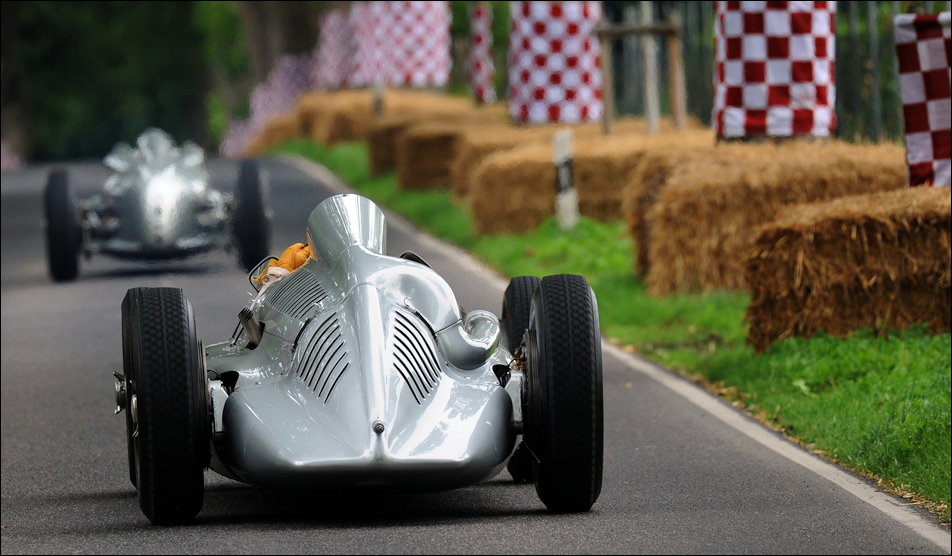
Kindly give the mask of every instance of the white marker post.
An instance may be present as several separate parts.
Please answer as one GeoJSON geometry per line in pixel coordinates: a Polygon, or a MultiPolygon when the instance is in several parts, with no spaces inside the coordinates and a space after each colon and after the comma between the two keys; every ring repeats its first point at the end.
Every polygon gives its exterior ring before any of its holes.
{"type": "Polygon", "coordinates": [[[373,112],[376,117],[380,117],[382,114],[384,109],[383,102],[383,91],[384,87],[382,78],[378,77],[374,79],[372,90],[373,100],[373,112]]]}
{"type": "Polygon", "coordinates": [[[561,228],[566,231],[574,228],[578,220],[578,196],[572,180],[572,140],[573,132],[568,129],[557,132],[553,137],[554,161],[556,172],[556,216],[561,228]]]}

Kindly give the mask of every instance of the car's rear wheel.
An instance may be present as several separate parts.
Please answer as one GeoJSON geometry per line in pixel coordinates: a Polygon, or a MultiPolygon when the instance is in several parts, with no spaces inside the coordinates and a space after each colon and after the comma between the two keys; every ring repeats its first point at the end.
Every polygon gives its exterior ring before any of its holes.
{"type": "Polygon", "coordinates": [[[189,523],[202,508],[204,492],[204,469],[210,461],[210,427],[207,410],[207,378],[204,374],[192,307],[181,290],[173,288],[138,288],[129,292],[130,306],[129,330],[131,338],[130,349],[134,380],[132,392],[126,392],[135,429],[133,435],[136,482],[140,507],[154,525],[171,525],[189,523]]]}
{"type": "Polygon", "coordinates": [[[265,187],[261,175],[261,170],[257,161],[249,159],[241,160],[239,168],[235,196],[236,201],[232,224],[235,241],[237,248],[239,266],[248,271],[269,254],[271,227],[265,187]]]}
{"type": "MultiPolygon", "coordinates": [[[[515,352],[519,346],[526,330],[529,326],[529,314],[532,297],[541,281],[538,277],[530,276],[520,276],[511,279],[504,295],[502,310],[503,339],[506,347],[510,352],[515,352]]],[[[527,449],[521,440],[507,463],[507,469],[515,482],[520,483],[528,483],[533,482],[532,455],[527,449]]]]}
{"type": "Polygon", "coordinates": [[[81,239],[81,234],[74,195],[70,186],[68,173],[60,168],[49,172],[44,198],[48,263],[51,276],[57,282],[73,280],[78,276],[78,262],[81,239]]]}
{"type": "Polygon", "coordinates": [[[583,277],[572,275],[557,275],[543,278],[532,300],[529,327],[525,335],[526,377],[524,404],[524,441],[535,456],[532,461],[534,480],[539,497],[549,510],[559,512],[580,512],[589,510],[600,494],[603,462],[603,406],[601,350],[597,303],[593,292],[583,277]]]}

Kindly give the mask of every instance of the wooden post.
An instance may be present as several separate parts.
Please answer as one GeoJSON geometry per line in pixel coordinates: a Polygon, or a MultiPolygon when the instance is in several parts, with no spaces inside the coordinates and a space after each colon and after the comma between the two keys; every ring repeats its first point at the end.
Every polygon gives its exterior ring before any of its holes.
{"type": "MultiPolygon", "coordinates": [[[[647,97],[646,101],[651,133],[657,133],[659,114],[656,50],[652,34],[666,35],[677,35],[679,30],[670,23],[652,23],[650,12],[648,12],[648,22],[637,25],[629,25],[613,26],[601,23],[594,33],[599,37],[601,48],[601,60],[603,72],[603,90],[613,91],[611,41],[616,38],[634,35],[650,35],[644,44],[646,74],[645,78],[647,97]]],[[[614,95],[603,94],[604,107],[603,118],[603,131],[607,134],[611,133],[614,114],[614,95]]],[[[680,70],[675,72],[681,76],[681,99],[687,98],[684,93],[683,62],[680,70]]],[[[675,58],[681,63],[682,57],[679,53],[675,58]]],[[[677,49],[680,53],[680,42],[677,49]]],[[[686,103],[682,99],[681,106],[686,103]]],[[[686,107],[682,112],[686,114],[686,107]]]]}
{"type": "Polygon", "coordinates": [[[670,88],[672,112],[675,126],[679,129],[684,129],[687,125],[686,91],[682,47],[682,26],[680,16],[676,13],[672,13],[669,18],[669,22],[676,31],[667,36],[667,42],[670,88]]]}
{"type": "Polygon", "coordinates": [[[603,34],[600,38],[602,86],[603,111],[602,118],[602,131],[606,136],[612,133],[614,115],[614,97],[613,72],[612,54],[611,53],[612,37],[603,34]]]}
{"type": "Polygon", "coordinates": [[[850,68],[850,78],[853,95],[852,102],[852,113],[854,129],[853,132],[855,138],[862,137],[863,126],[862,117],[862,92],[861,63],[859,59],[858,19],[857,2],[848,2],[849,16],[849,44],[851,55],[854,58],[850,68]]]}
{"type": "Polygon", "coordinates": [[[882,118],[882,104],[880,78],[878,23],[877,1],[867,1],[868,16],[867,18],[869,38],[869,55],[871,63],[871,94],[872,113],[870,121],[872,138],[877,142],[882,140],[883,131],[882,118]]]}
{"type": "MultiPolygon", "coordinates": [[[[657,52],[657,47],[653,35],[643,36],[643,50],[645,62],[645,99],[646,105],[645,109],[649,124],[649,132],[653,134],[658,132],[660,113],[658,85],[657,52]]],[[[642,0],[641,5],[641,19],[642,25],[647,26],[653,24],[653,3],[649,0],[642,0]]]]}

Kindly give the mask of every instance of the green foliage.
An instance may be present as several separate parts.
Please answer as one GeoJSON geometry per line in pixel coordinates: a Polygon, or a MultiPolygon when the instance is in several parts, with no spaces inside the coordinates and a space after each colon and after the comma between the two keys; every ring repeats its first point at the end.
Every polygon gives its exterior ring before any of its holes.
{"type": "Polygon", "coordinates": [[[698,374],[707,382],[735,388],[748,409],[855,469],[874,474],[933,500],[949,504],[952,463],[950,359],[952,335],[928,335],[923,329],[892,333],[884,338],[863,330],[844,340],[820,335],[810,339],[793,338],[778,342],[761,355],[745,345],[746,329],[742,316],[750,300],[746,292],[721,292],[705,295],[688,294],[657,298],[647,295],[645,285],[633,276],[633,246],[621,223],[605,224],[582,217],[576,229],[563,232],[552,217],[529,234],[474,235],[471,216],[464,208],[454,205],[448,192],[409,192],[400,190],[393,174],[370,179],[366,145],[350,143],[327,149],[302,140],[283,145],[280,150],[314,158],[364,194],[410,218],[424,229],[469,250],[508,276],[571,273],[584,275],[597,294],[603,335],[671,368],[698,374]]]}
{"type": "Polygon", "coordinates": [[[202,58],[212,77],[211,90],[206,94],[205,101],[208,117],[208,132],[214,142],[221,142],[230,121],[237,118],[247,118],[249,109],[248,99],[250,92],[250,75],[245,32],[240,20],[235,3],[230,1],[206,1],[194,3],[193,22],[202,35],[202,58]]]}
{"type": "MultiPolygon", "coordinates": [[[[893,483],[949,505],[951,498],[952,462],[952,387],[950,383],[952,338],[949,334],[931,335],[919,328],[878,337],[867,330],[854,333],[849,339],[837,339],[820,334],[810,339],[792,338],[776,343],[760,356],[755,355],[748,349],[718,353],[703,363],[698,370],[709,380],[736,386],[742,393],[748,407],[807,443],[812,444],[854,468],[876,474],[893,483]]],[[[947,510],[942,519],[949,521],[947,510]]]]}
{"type": "MultiPolygon", "coordinates": [[[[492,28],[493,42],[496,47],[508,45],[508,38],[510,21],[508,1],[489,1],[492,12],[492,28]]],[[[464,0],[454,0],[450,2],[452,17],[451,30],[452,36],[469,37],[469,12],[472,1],[464,0]]]]}
{"type": "Polygon", "coordinates": [[[59,2],[40,1],[22,3],[20,9],[20,60],[22,72],[20,85],[28,116],[29,143],[27,157],[36,160],[104,155],[119,140],[132,141],[148,126],[160,127],[179,140],[195,139],[204,126],[201,114],[205,84],[204,65],[200,55],[201,35],[192,23],[192,3],[136,2],[59,2]]]}

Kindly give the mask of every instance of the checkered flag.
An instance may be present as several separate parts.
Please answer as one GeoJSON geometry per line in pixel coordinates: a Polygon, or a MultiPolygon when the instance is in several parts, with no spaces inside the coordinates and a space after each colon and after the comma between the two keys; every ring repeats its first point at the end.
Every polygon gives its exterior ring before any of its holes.
{"type": "Polygon", "coordinates": [[[447,84],[451,67],[450,46],[450,10],[448,2],[403,1],[399,2],[355,2],[351,10],[351,19],[357,44],[353,70],[347,85],[359,87],[371,86],[378,82],[391,86],[430,87],[442,87],[447,84]]]}
{"type": "Polygon", "coordinates": [[[718,1],[715,27],[716,42],[714,127],[718,138],[813,136],[828,137],[837,124],[834,109],[835,91],[835,24],[836,2],[791,1],[786,2],[738,1],[718,1]]]}
{"type": "Polygon", "coordinates": [[[470,11],[470,34],[471,38],[469,54],[469,74],[472,91],[476,100],[480,102],[491,103],[496,100],[495,89],[495,70],[493,57],[492,14],[492,8],[489,2],[473,2],[470,11]]]}
{"type": "Polygon", "coordinates": [[[544,1],[510,2],[511,28],[509,42],[509,104],[510,114],[514,121],[535,123],[556,122],[573,123],[600,120],[603,110],[599,39],[592,33],[602,16],[601,2],[584,1],[549,2],[544,1]]]}
{"type": "Polygon", "coordinates": [[[899,77],[905,124],[905,135],[909,173],[909,184],[913,186],[928,184],[948,187],[952,181],[952,78],[950,46],[950,11],[937,14],[902,14],[895,17],[895,36],[899,67],[899,77]]]}
{"type": "Polygon", "coordinates": [[[350,15],[340,10],[333,10],[322,15],[320,22],[320,35],[319,42],[314,52],[311,68],[313,80],[311,84],[313,88],[323,90],[340,88],[344,86],[353,69],[354,58],[357,46],[350,15]]]}

